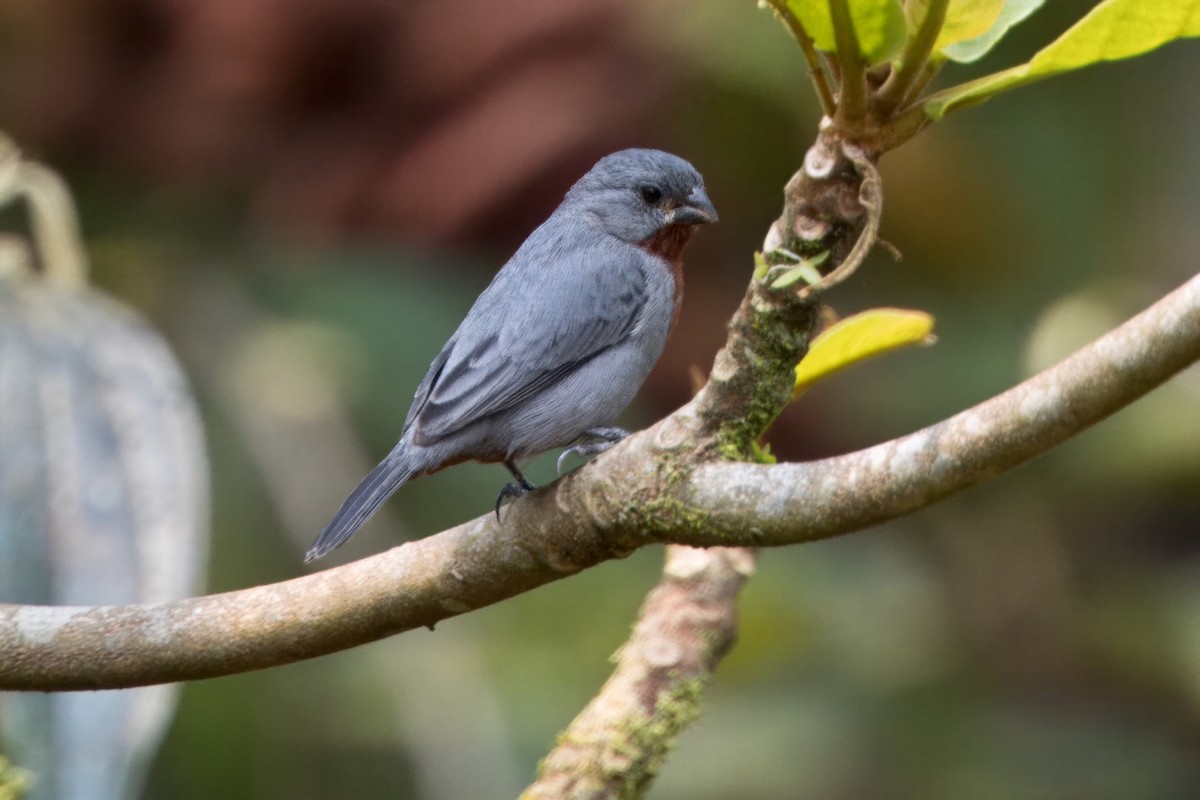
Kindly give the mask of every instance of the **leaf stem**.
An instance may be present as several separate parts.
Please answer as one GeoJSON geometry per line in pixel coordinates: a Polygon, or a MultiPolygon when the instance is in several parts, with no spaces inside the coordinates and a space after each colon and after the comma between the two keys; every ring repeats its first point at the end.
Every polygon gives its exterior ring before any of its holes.
{"type": "Polygon", "coordinates": [[[867,106],[866,85],[866,62],[861,55],[847,0],[829,0],[830,13],[834,29],[838,60],[841,66],[841,80],[836,119],[844,127],[855,128],[865,118],[867,106]]]}
{"type": "Polygon", "coordinates": [[[949,0],[930,0],[916,32],[906,43],[902,53],[900,65],[879,90],[877,97],[877,106],[885,119],[904,104],[914,84],[918,81],[928,62],[945,21],[949,0]]]}
{"type": "Polygon", "coordinates": [[[935,61],[929,61],[922,67],[905,96],[897,105],[897,109],[904,109],[916,102],[922,93],[929,85],[941,70],[943,63],[940,59],[935,61]]]}
{"type": "Polygon", "coordinates": [[[907,107],[900,115],[895,115],[883,125],[883,135],[880,142],[880,152],[887,152],[895,149],[919,133],[934,121],[926,112],[924,102],[907,107]]]}
{"type": "Polygon", "coordinates": [[[1047,75],[1029,75],[1029,64],[1022,64],[941,90],[923,99],[919,104],[932,119],[939,119],[950,111],[981,104],[998,93],[1029,83],[1047,75]]]}
{"type": "Polygon", "coordinates": [[[812,38],[804,28],[801,22],[792,12],[784,0],[766,0],[776,16],[788,29],[801,48],[808,65],[810,76],[825,116],[832,117],[836,110],[836,104],[831,87],[831,82],[823,60],[817,51],[812,38]]]}

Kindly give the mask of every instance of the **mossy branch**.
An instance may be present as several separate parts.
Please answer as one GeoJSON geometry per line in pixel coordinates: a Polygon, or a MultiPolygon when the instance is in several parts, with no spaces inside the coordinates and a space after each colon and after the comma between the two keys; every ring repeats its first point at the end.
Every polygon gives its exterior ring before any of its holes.
{"type": "Polygon", "coordinates": [[[562,735],[541,764],[536,782],[522,795],[522,800],[588,799],[637,797],[648,786],[682,729],[699,716],[701,695],[720,661],[732,645],[737,632],[736,596],[756,565],[754,550],[713,548],[707,550],[671,545],[667,550],[662,580],[647,598],[631,636],[617,654],[615,671],[600,691],[562,735]]]}

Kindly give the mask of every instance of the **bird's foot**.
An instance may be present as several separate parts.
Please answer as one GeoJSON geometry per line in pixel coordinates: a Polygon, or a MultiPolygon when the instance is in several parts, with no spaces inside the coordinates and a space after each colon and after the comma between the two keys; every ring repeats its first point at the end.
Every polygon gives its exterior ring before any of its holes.
{"type": "Polygon", "coordinates": [[[616,427],[599,427],[586,430],[579,439],[590,439],[590,441],[582,441],[564,450],[557,460],[556,465],[557,473],[561,474],[563,463],[567,457],[573,454],[585,457],[596,455],[608,449],[629,435],[629,431],[616,427]]]}
{"type": "Polygon", "coordinates": [[[504,463],[516,480],[505,485],[497,495],[495,506],[495,512],[498,523],[500,520],[500,507],[507,498],[518,498],[538,488],[524,476],[512,460],[508,460],[504,463]]]}

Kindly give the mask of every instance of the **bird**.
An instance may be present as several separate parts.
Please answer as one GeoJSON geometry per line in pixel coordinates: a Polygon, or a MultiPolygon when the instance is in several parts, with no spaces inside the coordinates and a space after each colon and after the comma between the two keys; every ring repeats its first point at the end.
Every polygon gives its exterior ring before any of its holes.
{"type": "Polygon", "coordinates": [[[516,462],[564,446],[557,464],[559,472],[567,455],[597,455],[629,434],[612,423],[633,398],[658,359],[678,315],[683,289],[682,254],[696,228],[719,219],[699,172],[685,159],[657,149],[625,149],[603,157],[569,189],[560,205],[526,239],[480,295],[436,357],[415,393],[396,446],[354,489],[305,554],[306,564],[344,544],[394,492],[409,480],[468,460],[505,465],[515,480],[505,485],[495,500],[497,518],[503,501],[535,490],[516,462]]]}

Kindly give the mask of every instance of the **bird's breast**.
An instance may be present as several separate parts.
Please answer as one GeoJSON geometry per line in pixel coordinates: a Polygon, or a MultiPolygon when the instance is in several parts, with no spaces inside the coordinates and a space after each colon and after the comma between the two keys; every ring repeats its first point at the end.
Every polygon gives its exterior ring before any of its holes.
{"type": "Polygon", "coordinates": [[[693,225],[670,225],[660,230],[639,245],[642,249],[662,260],[669,269],[674,285],[671,325],[672,329],[678,317],[681,306],[684,283],[682,265],[682,254],[694,231],[693,225]]]}

